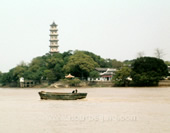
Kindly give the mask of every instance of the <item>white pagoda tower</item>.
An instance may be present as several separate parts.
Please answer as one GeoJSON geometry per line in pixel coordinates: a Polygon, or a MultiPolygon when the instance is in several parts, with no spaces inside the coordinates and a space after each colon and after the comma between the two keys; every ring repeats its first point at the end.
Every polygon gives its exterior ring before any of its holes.
{"type": "Polygon", "coordinates": [[[49,39],[50,43],[50,47],[49,45],[50,49],[50,53],[52,54],[53,53],[58,53],[59,52],[58,47],[59,47],[58,44],[58,37],[57,30],[58,32],[57,27],[57,26],[54,21],[50,26],[50,41],[49,39]]]}

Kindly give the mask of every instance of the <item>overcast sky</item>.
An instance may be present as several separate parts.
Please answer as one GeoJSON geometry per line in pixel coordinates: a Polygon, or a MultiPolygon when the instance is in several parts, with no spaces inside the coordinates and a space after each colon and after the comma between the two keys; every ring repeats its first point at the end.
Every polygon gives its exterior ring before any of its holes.
{"type": "Polygon", "coordinates": [[[170,60],[170,0],[1,0],[0,9],[0,71],[5,72],[9,71],[10,69],[14,67],[22,61],[29,63],[34,57],[41,56],[49,52],[49,35],[50,33],[49,28],[53,21],[58,24],[59,44],[59,51],[62,52],[70,50],[86,50],[94,53],[104,58],[108,58],[120,60],[120,61],[133,59],[137,57],[137,53],[142,52],[147,56],[154,56],[155,49],[158,48],[162,50],[164,54],[163,60],[170,60]]]}

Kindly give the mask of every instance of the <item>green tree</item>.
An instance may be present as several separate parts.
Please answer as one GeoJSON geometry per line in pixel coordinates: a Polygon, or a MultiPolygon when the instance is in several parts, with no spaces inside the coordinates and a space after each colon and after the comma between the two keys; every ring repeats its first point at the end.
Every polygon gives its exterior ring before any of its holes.
{"type": "Polygon", "coordinates": [[[80,51],[76,51],[72,56],[70,56],[68,63],[65,65],[63,70],[67,73],[72,73],[74,76],[83,78],[87,79],[87,76],[88,78],[90,72],[94,70],[95,67],[98,67],[98,64],[89,56],[80,51]]]}
{"type": "Polygon", "coordinates": [[[170,66],[170,61],[165,61],[165,64],[169,66],[170,66]]]}
{"type": "Polygon", "coordinates": [[[46,64],[45,60],[41,57],[37,57],[36,59],[35,57],[29,65],[29,66],[27,70],[24,74],[24,78],[26,79],[35,80],[40,82],[42,75],[43,77],[44,70],[46,70],[46,64]]]}
{"type": "Polygon", "coordinates": [[[48,80],[48,81],[52,83],[52,82],[56,81],[56,77],[55,73],[51,70],[46,70],[45,69],[44,74],[48,80]]]}
{"type": "Polygon", "coordinates": [[[112,60],[110,59],[106,59],[102,58],[99,56],[91,52],[87,51],[80,51],[87,55],[91,57],[97,64],[98,62],[99,67],[107,68],[112,67],[112,60]]]}
{"type": "Polygon", "coordinates": [[[132,63],[133,65],[134,60],[126,60],[124,61],[123,62],[123,66],[131,66],[132,63]]]}
{"type": "Polygon", "coordinates": [[[24,77],[24,74],[27,70],[27,66],[21,66],[19,65],[13,69],[12,72],[13,74],[12,75],[13,81],[17,81],[16,82],[18,81],[20,77],[24,77]]]}
{"type": "Polygon", "coordinates": [[[64,72],[62,70],[65,63],[63,59],[64,57],[68,56],[66,55],[63,57],[63,55],[59,53],[56,54],[50,55],[46,60],[47,68],[45,69],[52,71],[53,71],[53,72],[55,76],[55,80],[58,80],[64,77],[64,72]]]}
{"type": "Polygon", "coordinates": [[[130,79],[131,73],[131,69],[128,67],[122,67],[120,70],[116,71],[115,75],[113,76],[112,80],[116,87],[117,86],[129,86],[130,81],[131,77],[130,79]]]}
{"type": "Polygon", "coordinates": [[[19,78],[23,76],[25,72],[26,70],[27,72],[27,66],[25,64],[21,63],[20,65],[16,66],[16,67],[9,70],[9,72],[5,73],[4,72],[1,76],[0,83],[1,81],[2,85],[9,85],[10,83],[14,83],[16,86],[18,81],[19,83],[19,78]]]}
{"type": "Polygon", "coordinates": [[[70,56],[74,53],[72,52],[74,51],[70,50],[66,52],[65,52],[62,54],[64,62],[64,64],[67,64],[68,61],[70,56]]]}
{"type": "Polygon", "coordinates": [[[112,61],[111,59],[112,66],[110,67],[115,68],[117,68],[118,69],[122,67],[123,65],[124,64],[120,61],[115,60],[117,59],[113,59],[112,61]]]}
{"type": "Polygon", "coordinates": [[[2,83],[1,80],[3,75],[1,71],[0,72],[0,83],[2,83]]]}
{"type": "Polygon", "coordinates": [[[135,85],[140,86],[149,86],[158,85],[159,80],[163,78],[165,75],[166,77],[168,73],[168,69],[167,66],[164,62],[163,60],[157,58],[151,57],[140,57],[142,58],[137,58],[132,65],[132,74],[131,76],[135,85]]]}
{"type": "Polygon", "coordinates": [[[89,76],[91,79],[95,79],[100,77],[99,72],[98,72],[94,70],[95,71],[91,71],[89,75],[89,76]]]}
{"type": "Polygon", "coordinates": [[[7,72],[9,73],[3,73],[2,77],[1,78],[1,82],[3,86],[8,84],[12,82],[12,76],[11,72],[7,72]]]}

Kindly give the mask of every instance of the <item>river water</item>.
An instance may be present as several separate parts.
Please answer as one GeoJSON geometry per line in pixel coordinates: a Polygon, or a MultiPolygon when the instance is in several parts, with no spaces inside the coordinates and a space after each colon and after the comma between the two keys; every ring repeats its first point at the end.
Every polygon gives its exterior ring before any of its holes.
{"type": "Polygon", "coordinates": [[[0,133],[170,133],[170,87],[166,87],[156,88],[151,88],[86,88],[78,89],[79,92],[87,92],[88,94],[86,99],[72,101],[52,100],[40,100],[38,93],[41,90],[48,91],[67,92],[71,92],[73,89],[18,89],[0,88],[0,133]]]}

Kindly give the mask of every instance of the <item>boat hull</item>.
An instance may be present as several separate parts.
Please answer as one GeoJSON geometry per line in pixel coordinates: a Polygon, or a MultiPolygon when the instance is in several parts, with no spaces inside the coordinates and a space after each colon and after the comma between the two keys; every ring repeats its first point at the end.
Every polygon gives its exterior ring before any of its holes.
{"type": "Polygon", "coordinates": [[[88,93],[61,93],[51,92],[47,92],[42,91],[40,92],[39,93],[41,99],[49,100],[47,99],[56,100],[74,100],[86,98],[87,94],[88,93]]]}

